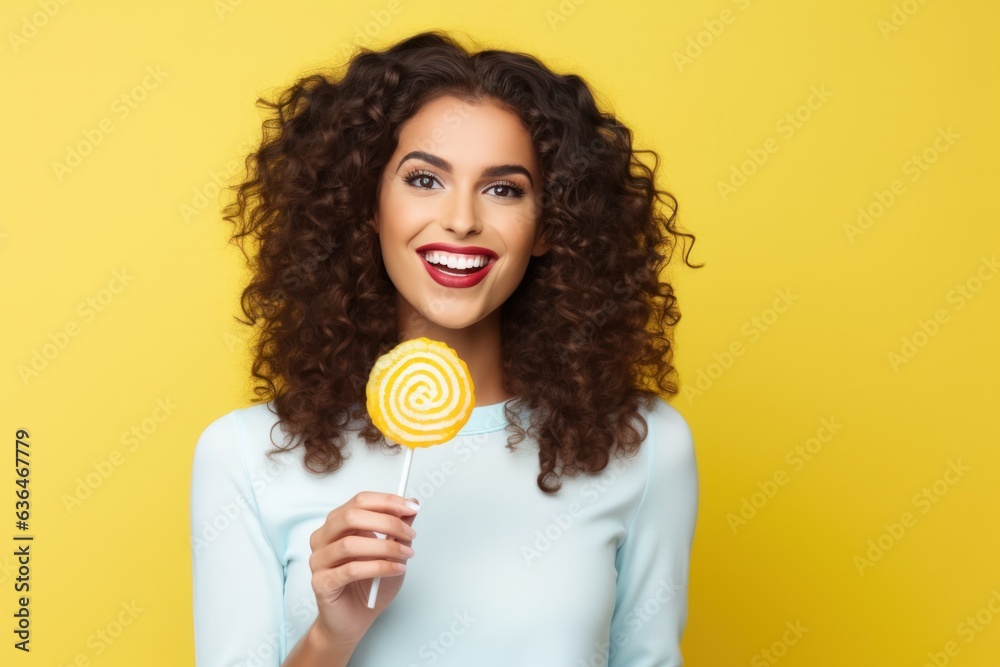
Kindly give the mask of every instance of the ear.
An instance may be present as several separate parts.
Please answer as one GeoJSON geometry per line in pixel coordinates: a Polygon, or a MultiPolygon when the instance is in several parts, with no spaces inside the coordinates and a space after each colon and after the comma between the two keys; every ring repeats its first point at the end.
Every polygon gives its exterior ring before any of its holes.
{"type": "Polygon", "coordinates": [[[539,256],[543,255],[549,251],[550,247],[543,232],[538,232],[534,245],[531,252],[532,256],[539,256]]]}
{"type": "Polygon", "coordinates": [[[378,212],[376,211],[373,218],[370,222],[377,236],[379,233],[379,225],[378,212]]]}

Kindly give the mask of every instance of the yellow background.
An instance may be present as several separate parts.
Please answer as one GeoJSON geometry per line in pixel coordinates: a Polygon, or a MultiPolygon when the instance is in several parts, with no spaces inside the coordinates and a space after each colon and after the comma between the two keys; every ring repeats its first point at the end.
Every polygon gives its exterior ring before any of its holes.
{"type": "Polygon", "coordinates": [[[376,48],[423,29],[455,30],[461,40],[534,53],[556,70],[580,72],[635,133],[637,145],[661,153],[660,185],[677,195],[683,227],[699,236],[691,259],[707,267],[673,272],[684,316],[676,339],[683,394],[672,399],[694,430],[701,480],[700,510],[691,565],[689,621],[682,648],[689,665],[880,666],[937,664],[986,667],[1000,656],[1000,604],[996,345],[1000,283],[991,264],[999,248],[997,183],[999,8],[992,2],[725,0],[625,3],[572,0],[491,4],[366,0],[352,2],[67,2],[43,0],[3,3],[4,160],[0,160],[0,266],[5,320],[2,431],[7,450],[0,480],[0,608],[3,664],[181,665],[193,663],[188,504],[190,461],[197,436],[212,419],[250,402],[245,332],[236,322],[243,258],[227,242],[218,187],[260,131],[256,97],[271,95],[301,74],[340,62],[358,42],[376,48]],[[19,427],[31,432],[32,638],[30,657],[13,649],[14,432],[19,427]],[[69,173],[55,171],[69,149],[90,142],[89,151],[69,173]],[[121,619],[129,623],[110,644],[98,639],[121,619]],[[858,227],[859,207],[878,213],[865,228],[858,227]]]}

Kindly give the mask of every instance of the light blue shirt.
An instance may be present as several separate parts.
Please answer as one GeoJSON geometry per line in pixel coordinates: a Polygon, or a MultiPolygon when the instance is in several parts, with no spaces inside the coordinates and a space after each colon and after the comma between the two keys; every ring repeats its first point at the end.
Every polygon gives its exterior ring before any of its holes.
{"type": "MultiPolygon", "coordinates": [[[[553,496],[543,493],[535,484],[539,469],[537,443],[531,436],[508,450],[504,403],[476,407],[463,429],[447,444],[415,449],[405,497],[419,497],[422,506],[413,523],[417,535],[401,591],[364,636],[349,664],[353,667],[469,667],[677,667],[683,664],[679,646],[686,622],[689,560],[698,506],[698,479],[692,433],[680,413],[660,398],[649,411],[643,410],[649,434],[635,457],[614,458],[601,474],[562,478],[563,488],[553,496]]],[[[309,538],[330,512],[363,490],[397,492],[405,453],[385,453],[348,432],[348,458],[340,470],[323,476],[303,469],[301,448],[266,459],[271,434],[280,445],[288,436],[266,403],[231,411],[208,425],[200,435],[193,458],[191,513],[195,647],[198,667],[277,667],[318,616],[309,565],[309,538]]]]}

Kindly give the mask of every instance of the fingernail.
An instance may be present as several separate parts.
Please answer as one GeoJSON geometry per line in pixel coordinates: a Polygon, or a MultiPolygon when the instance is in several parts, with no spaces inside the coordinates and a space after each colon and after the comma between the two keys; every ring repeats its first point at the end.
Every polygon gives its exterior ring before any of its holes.
{"type": "Polygon", "coordinates": [[[415,511],[419,511],[420,507],[420,505],[416,502],[408,500],[406,500],[405,505],[409,508],[415,511]]]}
{"type": "Polygon", "coordinates": [[[400,545],[400,548],[403,554],[407,556],[413,556],[415,552],[412,548],[405,545],[400,545]]]}

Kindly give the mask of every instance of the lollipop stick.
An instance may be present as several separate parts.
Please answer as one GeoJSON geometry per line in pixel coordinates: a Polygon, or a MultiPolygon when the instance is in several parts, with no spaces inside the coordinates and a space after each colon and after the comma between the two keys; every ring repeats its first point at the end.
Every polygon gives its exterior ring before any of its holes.
{"type": "MultiPolygon", "coordinates": [[[[404,468],[397,495],[402,496],[405,491],[413,455],[413,448],[407,446],[404,464],[404,468]]],[[[381,577],[375,577],[370,592],[367,608],[371,609],[374,608],[381,577]]],[[[385,535],[380,533],[376,533],[377,539],[385,539],[385,535]]]]}

